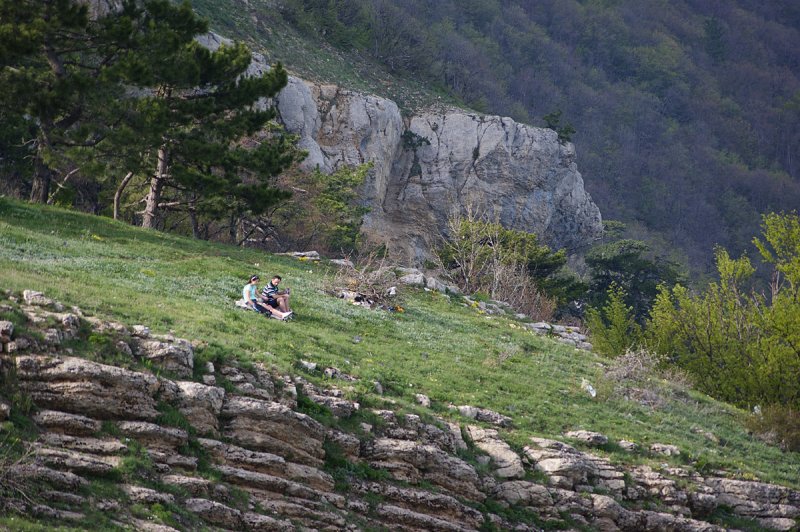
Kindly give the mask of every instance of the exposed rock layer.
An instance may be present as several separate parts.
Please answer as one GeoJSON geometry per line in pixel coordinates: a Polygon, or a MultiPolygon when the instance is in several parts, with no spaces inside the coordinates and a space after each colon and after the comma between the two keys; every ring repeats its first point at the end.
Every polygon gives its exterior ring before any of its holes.
{"type": "Polygon", "coordinates": [[[518,123],[509,118],[479,115],[461,110],[432,110],[405,118],[393,101],[344,89],[331,85],[315,85],[297,78],[290,78],[289,84],[276,98],[281,118],[289,131],[300,136],[300,146],[310,153],[303,166],[330,172],[344,165],[352,166],[370,162],[374,165],[363,190],[363,201],[371,210],[365,218],[364,231],[372,240],[388,244],[389,250],[415,264],[425,259],[430,240],[446,228],[447,217],[454,211],[470,206],[497,219],[507,227],[534,232],[553,247],[573,250],[596,238],[601,232],[600,212],[584,188],[572,143],[560,143],[555,132],[518,123]]]}
{"type": "MultiPolygon", "coordinates": [[[[592,530],[655,531],[717,531],[723,528],[705,521],[720,507],[767,530],[793,530],[800,517],[800,491],[764,483],[703,476],[682,467],[623,466],[555,439],[531,438],[520,454],[507,442],[499,429],[476,425],[478,421],[513,431],[511,420],[491,411],[466,405],[452,409],[468,421],[464,426],[431,415],[428,422],[416,415],[397,416],[392,410],[372,410],[379,424],[364,426],[358,434],[327,427],[297,409],[297,386],[309,391],[306,397],[321,404],[330,397],[348,401],[337,388],[321,389],[296,376],[285,375],[256,363],[252,368],[206,364],[206,376],[224,376],[231,385],[223,388],[154,376],[145,366],[175,367],[173,359],[149,357],[145,351],[120,348],[120,355],[132,357],[129,370],[62,354],[58,338],[76,326],[67,320],[48,339],[27,338],[30,349],[8,353],[9,343],[24,339],[11,330],[3,342],[3,368],[15,368],[20,388],[39,409],[32,418],[41,432],[30,446],[32,461],[15,464],[4,472],[3,481],[17,487],[29,482],[43,487],[40,499],[0,495],[0,511],[22,513],[51,524],[66,520],[81,526],[86,506],[113,513],[120,525],[145,530],[175,530],[166,524],[144,521],[127,510],[132,502],[140,508],[159,504],[160,515],[181,506],[183,515],[170,523],[188,531],[203,526],[234,530],[367,529],[467,531],[493,527],[504,530],[539,530],[518,517],[534,516],[541,522],[569,519],[592,530]],[[85,487],[95,478],[114,478],[125,470],[118,500],[98,495],[85,487]],[[510,510],[484,513],[474,508],[510,510]],[[132,473],[131,460],[141,461],[132,473]]],[[[87,319],[97,334],[113,334],[123,345],[150,334],[143,327],[130,330],[119,324],[87,319]]],[[[38,319],[57,303],[41,298],[26,308],[30,327],[48,326],[38,319]]],[[[606,445],[608,439],[601,434],[580,431],[565,435],[588,446],[606,445]]],[[[328,368],[338,382],[353,382],[356,378],[328,368]]],[[[193,367],[192,351],[181,352],[182,367],[193,367]]],[[[359,409],[349,407],[338,414],[345,418],[359,409]]],[[[176,338],[172,344],[191,345],[176,338]]]]}

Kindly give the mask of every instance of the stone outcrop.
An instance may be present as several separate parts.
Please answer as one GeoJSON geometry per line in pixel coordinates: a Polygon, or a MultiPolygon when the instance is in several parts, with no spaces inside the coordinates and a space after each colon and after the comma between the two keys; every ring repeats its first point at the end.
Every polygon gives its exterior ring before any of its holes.
{"type": "Polygon", "coordinates": [[[155,395],[159,388],[159,380],[153,375],[97,363],[74,357],[25,355],[16,357],[16,372],[21,390],[28,394],[37,405],[45,408],[95,417],[99,419],[154,419],[157,415],[155,395]]]}
{"type": "Polygon", "coordinates": [[[362,191],[363,202],[371,209],[364,219],[364,231],[373,240],[386,243],[391,251],[411,263],[420,263],[426,257],[429,239],[445,228],[447,217],[455,210],[470,206],[487,211],[508,227],[536,233],[552,247],[574,249],[598,237],[602,230],[599,210],[584,189],[573,144],[559,142],[555,132],[518,123],[509,118],[480,115],[457,109],[423,111],[409,118],[403,116],[395,102],[375,96],[362,94],[331,85],[318,85],[292,77],[276,100],[281,119],[288,130],[300,136],[300,147],[309,152],[303,166],[330,172],[338,168],[371,162],[373,167],[362,191]]]}
{"type": "MultiPolygon", "coordinates": [[[[13,489],[0,492],[0,513],[19,513],[51,525],[66,522],[82,526],[88,506],[112,515],[116,526],[145,530],[352,530],[365,529],[467,531],[489,528],[504,530],[538,530],[529,517],[563,524],[563,519],[588,530],[717,532],[725,529],[706,521],[720,508],[765,530],[794,530],[800,518],[800,492],[786,487],[700,474],[682,467],[653,464],[617,465],[597,452],[611,441],[602,434],[585,430],[566,433],[575,446],[556,440],[533,437],[520,453],[504,439],[515,427],[500,413],[468,406],[453,407],[453,419],[470,418],[465,426],[444,419],[377,409],[368,411],[374,424],[361,423],[359,432],[326,426],[298,410],[297,387],[322,401],[327,397],[348,401],[345,393],[257,364],[247,367],[205,365],[205,376],[225,376],[233,390],[155,375],[132,354],[128,369],[63,355],[61,347],[49,345],[47,355],[25,349],[4,355],[0,368],[15,369],[21,392],[28,395],[36,408],[31,420],[39,431],[25,458],[0,472],[0,480],[13,489]],[[119,479],[117,494],[98,495],[86,487],[96,479],[119,479]],[[14,489],[26,494],[26,486],[36,486],[33,497],[14,496],[14,489]],[[169,523],[156,521],[164,512],[175,512],[169,523]],[[150,521],[138,513],[157,506],[150,521]]],[[[86,319],[95,332],[128,342],[155,338],[143,327],[130,330],[120,324],[86,319]]],[[[49,316],[60,304],[37,293],[26,312],[33,316],[49,316]]],[[[59,336],[81,328],[81,314],[72,310],[78,324],[66,319],[53,327],[59,336]]],[[[354,383],[350,376],[328,367],[327,377],[335,383],[354,383]]],[[[639,451],[663,461],[668,442],[639,451]]],[[[31,320],[30,326],[49,327],[53,320],[31,320]]],[[[22,340],[12,328],[6,343],[22,340]]]]}

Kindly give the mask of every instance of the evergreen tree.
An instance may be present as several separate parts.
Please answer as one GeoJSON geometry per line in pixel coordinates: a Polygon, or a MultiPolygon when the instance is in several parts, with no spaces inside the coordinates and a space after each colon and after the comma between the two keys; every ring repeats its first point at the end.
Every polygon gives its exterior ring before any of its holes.
{"type": "Polygon", "coordinates": [[[288,194],[269,186],[269,180],[299,159],[301,153],[294,148],[294,139],[276,126],[255,138],[275,118],[275,110],[258,102],[273,97],[287,83],[287,74],[280,64],[261,76],[247,76],[246,71],[251,61],[251,52],[242,44],[224,44],[212,52],[194,38],[208,30],[206,23],[195,16],[187,2],[176,12],[167,0],[148,1],[148,25],[157,30],[128,68],[129,83],[141,87],[143,95],[132,101],[132,116],[127,124],[128,130],[139,134],[134,150],[143,155],[143,162],[151,171],[142,219],[142,227],[157,228],[162,211],[166,208],[188,213],[194,236],[203,236],[200,221],[202,217],[213,220],[228,216],[235,221],[245,212],[260,213],[288,194]]]}
{"type": "Polygon", "coordinates": [[[52,177],[64,162],[57,160],[57,148],[65,145],[88,144],[95,142],[98,132],[85,122],[88,105],[98,94],[108,90],[106,74],[118,50],[110,46],[111,29],[105,20],[90,21],[87,5],[68,0],[0,0],[0,84],[3,88],[0,104],[4,117],[27,124],[21,143],[30,147],[33,163],[30,200],[40,202],[48,201],[52,177]]]}
{"type": "Polygon", "coordinates": [[[624,291],[626,302],[632,309],[637,321],[643,322],[659,290],[660,285],[673,286],[683,278],[677,264],[662,257],[654,256],[649,246],[642,241],[627,239],[621,239],[596,246],[587,253],[585,259],[591,273],[587,298],[590,305],[595,308],[601,308],[608,299],[609,290],[615,285],[624,291]]]}

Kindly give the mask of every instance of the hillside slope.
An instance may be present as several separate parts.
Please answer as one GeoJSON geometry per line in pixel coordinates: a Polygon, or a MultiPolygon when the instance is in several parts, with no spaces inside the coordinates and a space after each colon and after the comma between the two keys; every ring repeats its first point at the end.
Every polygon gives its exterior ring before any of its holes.
{"type": "Polygon", "coordinates": [[[171,471],[228,485],[228,495],[216,501],[244,515],[272,507],[271,515],[321,527],[318,514],[301,518],[283,506],[277,511],[263,491],[290,489],[266,488],[238,469],[253,470],[230,457],[219,463],[217,444],[197,438],[224,433],[225,441],[261,452],[276,453],[294,464],[307,436],[313,457],[293,468],[300,482],[322,490],[331,502],[341,494],[360,500],[366,507],[335,510],[334,526],[385,526],[392,518],[391,502],[412,496],[417,502],[406,528],[424,528],[424,493],[449,495],[479,511],[460,528],[492,527],[479,513],[501,515],[495,525],[565,520],[577,523],[599,519],[608,494],[629,506],[611,519],[624,529],[640,529],[648,519],[673,519],[646,512],[676,512],[724,524],[759,528],[753,518],[786,520],[768,522],[785,530],[800,511],[800,494],[733,479],[770,481],[799,488],[800,458],[764,444],[747,434],[740,424],[744,413],[653,375],[641,382],[613,382],[603,377],[606,360],[535,335],[511,316],[489,315],[441,293],[409,290],[403,302],[405,313],[371,311],[325,294],[327,266],[150,232],[96,217],[0,199],[0,288],[13,291],[16,302],[3,303],[0,318],[15,324],[14,338],[31,338],[29,349],[15,353],[17,377],[5,381],[3,395],[13,397],[11,422],[3,425],[5,441],[36,439],[47,451],[45,463],[89,476],[90,484],[81,491],[90,501],[105,497],[140,502],[132,518],[148,517],[179,528],[192,528],[198,515],[212,525],[230,527],[224,508],[191,499],[185,488],[168,488],[154,474],[171,471]],[[69,432],[70,422],[37,417],[38,428],[26,417],[44,409],[66,410],[106,421],[95,435],[116,449],[122,433],[156,451],[165,436],[143,435],[123,420],[154,422],[183,429],[184,434],[146,460],[132,443],[99,459],[70,454],[70,443],[52,432],[69,432]],[[254,272],[280,272],[295,296],[298,319],[284,324],[232,308],[244,279],[254,272]],[[254,428],[241,395],[288,405],[313,418],[283,410],[277,428],[254,428]],[[65,319],[18,300],[22,289],[39,290],[95,318],[65,319]],[[562,438],[570,430],[599,431],[610,439],[596,449],[580,439],[571,440],[577,451],[530,437],[562,438]],[[453,422],[460,424],[471,446],[462,452],[430,435],[453,422]],[[255,444],[290,429],[293,422],[308,427],[288,445],[255,444]],[[325,426],[346,432],[344,458],[325,440],[325,426]],[[120,482],[168,492],[174,499],[158,507],[158,496],[117,486],[120,482]],[[138,323],[161,335],[150,357],[146,348],[148,333],[131,327],[138,323]],[[101,397],[81,395],[91,381],[113,387],[101,397]],[[681,454],[665,456],[650,449],[654,443],[676,445],[681,454]],[[596,495],[589,507],[572,490],[585,485],[596,495]],[[462,483],[440,475],[454,464],[463,469],[462,483]],[[450,404],[487,409],[502,416],[477,415],[473,409],[449,410],[450,404]],[[594,399],[580,386],[585,378],[600,390],[594,399]],[[430,408],[417,404],[415,394],[430,396],[430,408]],[[418,462],[421,446],[429,445],[427,463],[418,462]],[[618,442],[635,441],[638,450],[629,453],[618,442]],[[213,377],[217,388],[190,383],[213,377]],[[284,397],[288,385],[307,395],[284,397]],[[196,387],[207,394],[180,398],[196,387]],[[108,365],[129,368],[123,376],[108,365]],[[141,382],[154,385],[142,395],[141,382]],[[152,371],[170,380],[152,380],[152,371]],[[323,468],[317,474],[301,465],[323,468]],[[118,342],[131,346],[133,358],[118,342]],[[396,488],[414,488],[400,496],[396,488]],[[363,421],[374,427],[364,433],[363,421]]]}
{"type": "Polygon", "coordinates": [[[554,1],[384,2],[349,0],[334,3],[303,0],[238,2],[197,0],[192,4],[223,34],[244,39],[305,77],[387,96],[407,110],[456,101],[467,107],[540,125],[545,115],[562,109],[561,123],[570,122],[577,130],[573,137],[588,189],[606,218],[629,222],[629,236],[645,239],[698,270],[713,269],[713,245],[720,244],[736,254],[749,247],[763,212],[793,209],[800,200],[800,128],[800,64],[798,58],[800,12],[792,1],[707,3],[690,0],[669,3],[554,1]]]}

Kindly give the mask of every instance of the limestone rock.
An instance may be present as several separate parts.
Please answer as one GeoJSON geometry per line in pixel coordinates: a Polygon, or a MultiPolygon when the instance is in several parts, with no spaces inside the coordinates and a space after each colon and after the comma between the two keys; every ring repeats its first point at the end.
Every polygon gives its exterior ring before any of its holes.
{"type": "Polygon", "coordinates": [[[256,450],[274,453],[296,462],[317,466],[321,466],[324,455],[322,447],[325,435],[324,427],[308,416],[294,411],[282,404],[239,396],[227,396],[222,413],[228,419],[225,423],[224,434],[241,445],[256,450]]]}
{"type": "Polygon", "coordinates": [[[680,451],[677,446],[666,444],[655,443],[650,446],[650,451],[656,454],[667,456],[676,456],[680,455],[680,451]]]}
{"type": "Polygon", "coordinates": [[[626,474],[611,464],[607,459],[581,452],[568,444],[554,440],[532,437],[531,441],[533,445],[524,448],[524,454],[534,465],[537,469],[548,475],[551,484],[560,488],[571,490],[592,485],[596,485],[617,494],[622,493],[626,487],[624,479],[626,474]]]}
{"type": "Polygon", "coordinates": [[[51,299],[46,297],[40,292],[32,290],[23,290],[23,299],[25,304],[29,305],[55,308],[59,312],[63,310],[63,305],[51,299]]]}
{"type": "Polygon", "coordinates": [[[380,504],[376,510],[377,515],[383,520],[393,523],[401,529],[410,529],[438,531],[466,532],[470,530],[475,530],[471,527],[465,527],[453,522],[435,517],[425,514],[415,512],[408,509],[388,504],[380,504]]]}
{"type": "Polygon", "coordinates": [[[46,433],[40,436],[40,441],[51,447],[77,451],[87,453],[103,455],[110,455],[119,454],[127,451],[127,446],[118,440],[109,438],[105,439],[88,437],[77,437],[56,433],[46,433]]]}
{"type": "Polygon", "coordinates": [[[520,456],[512,450],[510,446],[499,438],[496,430],[490,429],[485,429],[475,426],[467,426],[467,433],[477,447],[488,454],[490,456],[495,467],[494,473],[501,478],[522,478],[525,473],[520,456]]]}
{"type": "Polygon", "coordinates": [[[488,423],[505,428],[510,427],[513,423],[513,419],[488,409],[481,408],[467,405],[463,405],[456,407],[460,414],[465,417],[488,423]]]}
{"type": "Polygon", "coordinates": [[[494,493],[495,497],[508,503],[514,505],[531,506],[539,508],[549,508],[554,506],[554,500],[548,489],[544,486],[527,481],[513,480],[498,484],[494,493]]]}
{"type": "Polygon", "coordinates": [[[372,466],[388,470],[393,477],[399,480],[413,483],[424,479],[471,500],[482,500],[486,497],[478,488],[479,478],[472,466],[432,445],[424,445],[411,441],[386,438],[378,438],[365,447],[364,454],[372,466]]]}
{"type": "MultiPolygon", "coordinates": [[[[296,482],[271,475],[228,466],[218,466],[214,469],[219,472],[225,481],[251,489],[255,489],[313,501],[321,501],[333,503],[342,496],[333,493],[320,491],[296,482]]],[[[333,487],[332,480],[329,488],[333,487]]]]}
{"type": "Polygon", "coordinates": [[[223,388],[209,386],[194,382],[180,381],[176,383],[179,389],[177,402],[180,411],[194,428],[201,434],[211,433],[216,434],[218,430],[218,417],[222,408],[225,392],[223,388]]]}
{"type": "Polygon", "coordinates": [[[281,520],[265,515],[249,512],[242,515],[242,520],[247,531],[256,532],[286,532],[296,530],[296,528],[290,521],[281,520]]]}
{"type": "Polygon", "coordinates": [[[565,433],[564,436],[581,441],[591,446],[601,446],[608,443],[608,437],[602,434],[601,433],[583,430],[578,430],[565,433]]]}
{"type": "Polygon", "coordinates": [[[191,498],[184,501],[184,506],[190,511],[198,515],[204,520],[210,523],[233,529],[239,529],[241,525],[242,516],[240,511],[217,502],[206,499],[198,498],[191,498]]]}
{"type": "Polygon", "coordinates": [[[108,456],[103,457],[88,453],[37,446],[35,452],[37,460],[47,465],[56,469],[68,470],[79,474],[86,473],[98,475],[102,475],[110,473],[113,469],[119,466],[120,462],[120,458],[108,456]]]}
{"type": "Polygon", "coordinates": [[[192,375],[194,355],[191,343],[187,340],[176,338],[170,335],[164,336],[150,336],[144,337],[134,336],[134,351],[136,355],[149,361],[156,365],[181,377],[188,377],[192,375]]]}
{"type": "Polygon", "coordinates": [[[205,497],[209,495],[212,486],[210,481],[204,478],[187,476],[175,474],[172,474],[161,477],[161,481],[167,485],[179,487],[195,497],[205,497]]]}
{"type": "Polygon", "coordinates": [[[310,152],[302,166],[330,172],[344,165],[356,165],[371,161],[374,165],[363,188],[364,204],[372,209],[364,218],[364,232],[376,242],[384,242],[407,261],[421,263],[427,255],[427,242],[442,230],[453,205],[491,208],[505,226],[537,233],[552,247],[573,249],[596,238],[602,231],[599,211],[583,187],[583,180],[576,167],[574,146],[559,143],[555,131],[527,126],[502,117],[480,116],[459,110],[423,112],[405,122],[396,104],[388,100],[331,86],[311,84],[290,76],[289,82],[276,99],[281,119],[289,131],[300,136],[299,147],[310,152]],[[412,145],[408,138],[421,140],[412,145]]]}
{"type": "Polygon", "coordinates": [[[69,471],[60,471],[38,464],[19,464],[11,466],[8,470],[9,477],[19,480],[28,480],[36,482],[43,482],[51,486],[61,489],[74,491],[88,484],[86,480],[79,476],[69,471]]]}
{"type": "Polygon", "coordinates": [[[27,355],[16,357],[17,374],[20,381],[20,388],[28,394],[37,406],[106,419],[120,418],[125,419],[154,419],[158,415],[153,397],[159,386],[157,378],[152,375],[101,364],[74,357],[56,357],[27,355]]]}
{"type": "Polygon", "coordinates": [[[358,438],[350,434],[334,429],[328,429],[326,435],[326,439],[336,444],[347,458],[353,461],[357,460],[359,456],[361,443],[358,438]]]}
{"type": "Polygon", "coordinates": [[[188,436],[187,432],[181,429],[170,427],[163,427],[153,423],[145,422],[123,421],[116,424],[121,433],[137,440],[145,445],[156,449],[171,450],[184,445],[188,442],[188,436]]]}
{"type": "Polygon", "coordinates": [[[254,451],[233,445],[214,440],[203,438],[199,438],[198,443],[212,456],[222,463],[235,465],[259,472],[277,475],[283,475],[286,471],[286,461],[281,457],[270,453],[254,451]]]}
{"type": "Polygon", "coordinates": [[[90,435],[100,430],[101,426],[101,422],[81,415],[49,410],[39,410],[33,417],[34,422],[38,425],[51,431],[55,431],[78,436],[90,435]]]}
{"type": "Polygon", "coordinates": [[[756,520],[766,529],[778,531],[789,532],[797,529],[798,523],[796,519],[784,518],[760,518],[756,520]]]}
{"type": "Polygon", "coordinates": [[[371,482],[352,486],[353,490],[362,496],[370,494],[380,495],[385,501],[395,505],[411,509],[416,512],[428,514],[447,519],[448,521],[472,528],[479,528],[483,522],[483,515],[476,510],[462,503],[454,497],[441,493],[435,493],[425,490],[396,486],[384,483],[371,482]]]}
{"type": "Polygon", "coordinates": [[[157,503],[164,504],[171,504],[175,502],[175,499],[173,495],[159,492],[155,490],[139,486],[129,485],[123,485],[122,489],[128,496],[131,501],[137,503],[153,504],[157,503]]]}
{"type": "Polygon", "coordinates": [[[800,492],[784,487],[752,481],[747,481],[719,478],[706,479],[705,484],[714,490],[717,496],[718,504],[728,506],[738,515],[742,516],[768,519],[773,518],[783,518],[796,519],[800,518],[800,492]]]}
{"type": "Polygon", "coordinates": [[[416,394],[414,399],[418,402],[417,403],[426,408],[430,408],[431,402],[429,397],[423,394],[416,394]]]}
{"type": "Polygon", "coordinates": [[[398,278],[398,282],[405,285],[410,286],[422,287],[426,285],[425,277],[420,271],[415,273],[409,273],[402,276],[398,278]]]}

